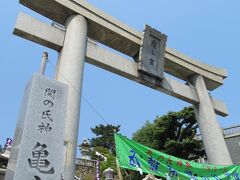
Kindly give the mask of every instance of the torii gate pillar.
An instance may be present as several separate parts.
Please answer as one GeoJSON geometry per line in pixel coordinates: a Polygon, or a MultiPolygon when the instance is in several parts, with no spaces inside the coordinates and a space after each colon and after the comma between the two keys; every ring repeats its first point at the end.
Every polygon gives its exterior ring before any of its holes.
{"type": "Polygon", "coordinates": [[[219,125],[217,121],[213,106],[203,78],[201,75],[194,75],[191,79],[191,80],[193,84],[196,88],[200,103],[193,105],[195,112],[197,120],[203,141],[208,160],[211,164],[222,165],[228,165],[232,164],[232,161],[224,139],[223,134],[219,125]]]}
{"type": "Polygon", "coordinates": [[[74,178],[77,142],[79,123],[79,115],[81,98],[82,84],[83,79],[84,63],[86,55],[87,41],[87,21],[83,16],[79,15],[72,15],[67,19],[66,26],[66,33],[64,42],[63,47],[60,53],[58,61],[58,66],[57,70],[56,79],[69,85],[69,89],[67,109],[65,129],[66,152],[65,161],[65,180],[71,180],[74,178]]]}

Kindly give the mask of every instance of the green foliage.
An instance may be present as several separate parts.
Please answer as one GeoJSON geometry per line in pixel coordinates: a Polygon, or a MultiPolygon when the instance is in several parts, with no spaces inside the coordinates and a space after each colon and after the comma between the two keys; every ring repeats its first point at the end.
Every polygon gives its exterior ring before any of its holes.
{"type": "Polygon", "coordinates": [[[174,156],[186,159],[197,158],[205,154],[203,147],[202,141],[195,138],[196,134],[198,130],[198,127],[194,112],[192,107],[187,107],[182,110],[178,112],[169,112],[168,114],[161,117],[157,117],[152,124],[148,120],[145,125],[135,133],[133,135],[134,140],[147,146],[158,150],[174,156]]]}
{"type": "Polygon", "coordinates": [[[112,168],[116,173],[116,167],[115,148],[114,133],[115,133],[120,131],[120,125],[115,126],[110,124],[105,125],[101,124],[92,129],[91,127],[91,131],[97,136],[94,138],[92,138],[90,142],[93,149],[91,156],[92,159],[96,160],[100,160],[100,166],[101,178],[103,178],[103,171],[109,167],[112,168]],[[96,151],[100,153],[107,158],[107,161],[105,163],[104,159],[99,158],[101,157],[96,156],[96,151]]]}
{"type": "Polygon", "coordinates": [[[95,160],[99,160],[100,162],[100,171],[102,176],[102,172],[109,167],[113,169],[115,173],[116,171],[116,159],[114,154],[112,153],[107,149],[103,147],[94,147],[94,150],[92,151],[91,158],[95,160]],[[101,158],[96,155],[96,152],[99,152],[100,153],[107,158],[107,161],[103,161],[105,160],[101,158]]]}
{"type": "Polygon", "coordinates": [[[102,147],[107,149],[111,151],[112,152],[114,152],[115,143],[114,142],[114,133],[120,131],[120,125],[116,126],[109,124],[105,125],[101,124],[100,125],[95,127],[96,128],[91,128],[91,131],[98,137],[91,139],[91,146],[94,147],[102,147]]]}

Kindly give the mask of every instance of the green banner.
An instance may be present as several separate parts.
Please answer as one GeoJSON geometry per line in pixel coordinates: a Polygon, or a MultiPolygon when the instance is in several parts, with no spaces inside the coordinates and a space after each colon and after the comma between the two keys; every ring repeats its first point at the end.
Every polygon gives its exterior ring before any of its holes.
{"type": "Polygon", "coordinates": [[[120,167],[137,171],[155,175],[162,177],[169,177],[174,180],[185,180],[189,179],[194,180],[240,180],[240,165],[218,166],[206,164],[202,164],[178,158],[155,150],[138,143],[123,136],[115,133],[116,152],[117,162],[120,167]]]}

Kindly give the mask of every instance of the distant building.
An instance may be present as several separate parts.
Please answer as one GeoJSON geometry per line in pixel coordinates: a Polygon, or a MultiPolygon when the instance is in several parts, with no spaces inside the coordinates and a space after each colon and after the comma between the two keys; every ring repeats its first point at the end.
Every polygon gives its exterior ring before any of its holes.
{"type": "Polygon", "coordinates": [[[240,125],[236,126],[234,126],[227,128],[223,129],[223,132],[224,136],[228,149],[230,153],[231,158],[234,164],[240,164],[240,125]]]}

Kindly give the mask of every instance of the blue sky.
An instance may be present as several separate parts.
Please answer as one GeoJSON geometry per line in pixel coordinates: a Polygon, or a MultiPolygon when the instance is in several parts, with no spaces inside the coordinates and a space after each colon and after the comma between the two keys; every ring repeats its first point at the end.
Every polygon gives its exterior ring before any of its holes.
{"type": "MultiPolygon", "coordinates": [[[[143,30],[145,24],[148,24],[169,36],[167,46],[178,50],[205,63],[224,68],[228,70],[228,77],[225,81],[224,85],[211,93],[216,97],[225,101],[228,107],[230,115],[227,118],[217,117],[221,126],[224,127],[240,124],[239,116],[240,114],[239,87],[240,67],[239,55],[240,49],[240,0],[234,0],[229,1],[221,0],[201,0],[196,1],[190,0],[150,0],[146,1],[130,0],[89,0],[90,3],[133,28],[139,31],[143,30]]],[[[83,88],[83,95],[105,119],[105,122],[98,116],[84,100],[82,100],[79,134],[79,143],[84,137],[91,138],[93,134],[91,133],[90,128],[101,123],[104,124],[107,122],[116,125],[121,124],[121,133],[129,137],[148,120],[153,121],[157,115],[160,116],[165,114],[169,111],[178,111],[189,104],[154,90],[98,68],[91,65],[85,64],[83,88]]],[[[12,35],[12,32],[19,12],[24,12],[40,20],[51,23],[51,21],[31,11],[19,4],[17,0],[3,1],[0,13],[0,47],[1,51],[0,56],[0,80],[1,84],[0,95],[0,110],[1,114],[0,137],[0,144],[4,144],[7,137],[13,138],[16,123],[25,86],[27,82],[31,77],[33,73],[38,71],[41,57],[43,51],[47,51],[51,62],[55,63],[57,58],[57,52],[12,35]]],[[[52,78],[54,73],[54,68],[48,64],[46,75],[52,78]]]]}

